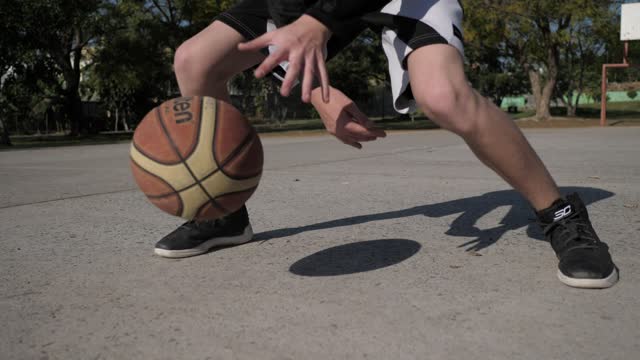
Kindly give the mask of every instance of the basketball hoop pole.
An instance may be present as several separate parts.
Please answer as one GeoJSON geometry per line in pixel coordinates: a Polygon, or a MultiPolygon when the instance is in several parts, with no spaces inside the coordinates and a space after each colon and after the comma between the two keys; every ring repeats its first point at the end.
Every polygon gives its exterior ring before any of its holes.
{"type": "Polygon", "coordinates": [[[628,59],[629,45],[629,41],[625,41],[624,44],[623,62],[623,64],[628,64],[628,59]]]}
{"type": "Polygon", "coordinates": [[[630,64],[628,54],[629,56],[629,41],[640,40],[640,2],[634,3],[626,3],[620,5],[620,40],[624,42],[623,49],[623,59],[622,63],[616,64],[603,64],[602,67],[601,100],[601,105],[600,126],[606,126],[607,90],[607,68],[621,68],[640,67],[640,64],[630,64]]]}
{"type": "Polygon", "coordinates": [[[607,68],[623,68],[636,67],[640,66],[635,64],[630,64],[628,60],[629,45],[629,41],[624,41],[624,45],[623,62],[616,64],[602,64],[602,73],[601,96],[601,105],[600,126],[606,126],[607,86],[607,68]]]}

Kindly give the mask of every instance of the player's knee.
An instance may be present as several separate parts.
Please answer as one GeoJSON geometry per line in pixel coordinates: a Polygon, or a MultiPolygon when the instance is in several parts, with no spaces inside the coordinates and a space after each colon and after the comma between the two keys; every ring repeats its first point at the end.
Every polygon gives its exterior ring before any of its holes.
{"type": "Polygon", "coordinates": [[[187,41],[178,47],[174,56],[174,61],[173,65],[177,78],[188,77],[193,70],[192,64],[194,59],[194,53],[193,48],[187,41]]]}
{"type": "Polygon", "coordinates": [[[199,51],[199,46],[188,40],[188,41],[179,46],[174,57],[174,71],[178,79],[186,80],[193,84],[201,83],[208,83],[208,84],[226,81],[225,75],[217,71],[216,64],[206,60],[199,51]]]}
{"type": "Polygon", "coordinates": [[[473,90],[466,84],[458,86],[446,81],[438,83],[433,83],[427,90],[420,94],[415,94],[417,103],[429,118],[443,128],[451,131],[463,137],[473,132],[475,127],[475,116],[472,116],[472,107],[475,100],[473,94],[473,90]]]}

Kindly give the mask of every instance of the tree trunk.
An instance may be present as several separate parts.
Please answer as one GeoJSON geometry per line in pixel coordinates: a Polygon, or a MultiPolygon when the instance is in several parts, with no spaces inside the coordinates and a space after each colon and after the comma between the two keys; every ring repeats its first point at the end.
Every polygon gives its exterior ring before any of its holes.
{"type": "Polygon", "coordinates": [[[124,131],[129,131],[128,122],[127,124],[126,118],[125,120],[123,117],[122,122],[124,129],[124,131]]]}
{"type": "Polygon", "coordinates": [[[65,111],[71,123],[71,135],[76,135],[84,133],[88,130],[82,114],[82,104],[79,95],[80,76],[81,74],[80,63],[82,55],[82,45],[81,47],[82,36],[81,29],[77,28],[74,31],[74,36],[71,54],[71,58],[64,59],[62,63],[70,64],[65,67],[64,78],[66,83],[65,100],[65,111]]]}
{"type": "Polygon", "coordinates": [[[545,77],[536,69],[530,66],[528,71],[532,89],[536,104],[536,114],[535,116],[537,120],[548,120],[551,118],[550,109],[551,98],[557,81],[558,69],[558,58],[556,48],[552,46],[552,47],[548,49],[547,64],[547,73],[545,77]]]}
{"type": "Polygon", "coordinates": [[[86,131],[86,126],[82,123],[82,119],[81,102],[79,98],[77,93],[70,93],[68,92],[65,96],[65,111],[70,121],[70,135],[76,136],[86,131]]]}
{"type": "Polygon", "coordinates": [[[577,92],[573,107],[573,115],[571,116],[576,116],[578,105],[579,107],[579,102],[581,97],[584,90],[584,73],[586,65],[584,60],[582,60],[580,64],[580,71],[578,84],[577,88],[577,92]]]}
{"type": "Polygon", "coordinates": [[[2,145],[11,146],[12,144],[9,135],[8,129],[3,120],[1,118],[0,121],[0,145],[2,145]]]}
{"type": "Polygon", "coordinates": [[[114,131],[116,131],[117,133],[118,128],[118,124],[119,118],[118,113],[118,109],[116,106],[115,113],[115,119],[114,124],[115,122],[114,131]]]}
{"type": "Polygon", "coordinates": [[[534,97],[535,103],[536,114],[535,116],[536,120],[545,120],[550,117],[549,106],[550,101],[548,98],[547,100],[543,99],[542,78],[539,72],[534,69],[529,69],[529,77],[531,85],[532,93],[534,97]]]}
{"type": "Polygon", "coordinates": [[[563,97],[561,97],[561,102],[565,105],[566,109],[566,116],[569,117],[575,117],[576,111],[576,107],[574,106],[574,102],[572,101],[573,95],[573,91],[569,90],[566,95],[566,99],[563,97]]]}
{"type": "Polygon", "coordinates": [[[545,95],[544,90],[543,93],[542,97],[538,102],[537,100],[536,113],[536,119],[546,121],[550,120],[551,116],[550,111],[550,103],[551,99],[549,95],[545,95]]]}

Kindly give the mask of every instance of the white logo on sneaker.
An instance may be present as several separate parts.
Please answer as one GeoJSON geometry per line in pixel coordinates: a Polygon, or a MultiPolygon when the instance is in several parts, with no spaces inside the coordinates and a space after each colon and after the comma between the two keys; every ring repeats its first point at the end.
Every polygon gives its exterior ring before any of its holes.
{"type": "Polygon", "coordinates": [[[554,217],[553,221],[557,221],[564,218],[572,213],[571,205],[567,205],[566,207],[554,213],[554,217]]]}

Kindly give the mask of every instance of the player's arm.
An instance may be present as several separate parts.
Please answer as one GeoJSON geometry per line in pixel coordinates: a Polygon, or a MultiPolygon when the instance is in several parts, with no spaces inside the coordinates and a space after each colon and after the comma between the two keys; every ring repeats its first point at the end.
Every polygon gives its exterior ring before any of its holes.
{"type": "Polygon", "coordinates": [[[311,103],[317,110],[328,132],[344,143],[359,149],[362,148],[361,142],[376,140],[377,138],[386,136],[384,130],[377,128],[373,122],[361,111],[353,101],[338,89],[330,87],[330,102],[323,101],[320,87],[316,87],[311,94],[311,103]]]}

